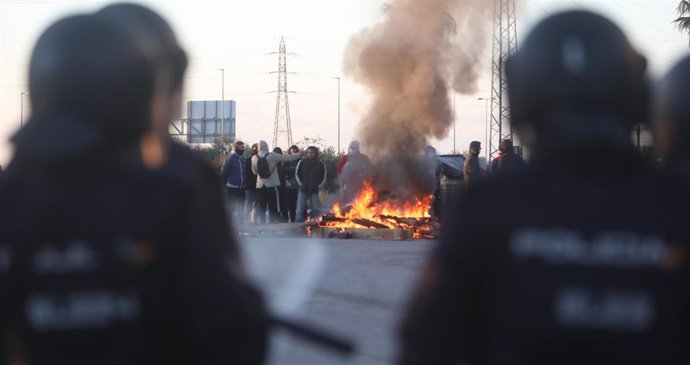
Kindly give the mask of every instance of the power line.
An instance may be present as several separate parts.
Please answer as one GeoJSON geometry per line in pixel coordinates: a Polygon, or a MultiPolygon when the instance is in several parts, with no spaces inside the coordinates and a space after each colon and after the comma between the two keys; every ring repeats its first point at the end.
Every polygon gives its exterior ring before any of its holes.
{"type": "Polygon", "coordinates": [[[659,31],[668,35],[673,35],[675,34],[669,32],[666,30],[660,28],[656,25],[649,22],[628,9],[620,4],[618,0],[613,0],[614,4],[641,22],[659,31]]]}
{"type": "Polygon", "coordinates": [[[0,5],[13,5],[36,4],[43,4],[54,3],[75,2],[79,2],[83,0],[0,0],[0,5]]]}
{"type": "Polygon", "coordinates": [[[532,4],[542,11],[545,15],[549,16],[553,15],[553,13],[545,9],[534,0],[531,0],[532,4]]]}

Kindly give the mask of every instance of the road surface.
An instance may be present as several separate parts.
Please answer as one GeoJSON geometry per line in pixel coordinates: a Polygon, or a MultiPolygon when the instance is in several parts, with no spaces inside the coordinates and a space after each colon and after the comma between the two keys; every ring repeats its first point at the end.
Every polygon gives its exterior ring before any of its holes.
{"type": "Polygon", "coordinates": [[[408,241],[404,242],[349,240],[318,240],[306,238],[266,237],[245,237],[240,242],[250,271],[262,288],[266,291],[274,310],[317,325],[334,333],[355,339],[358,349],[357,353],[347,359],[280,332],[273,336],[268,365],[338,365],[342,364],[375,365],[391,364],[395,356],[395,329],[413,282],[434,241],[408,241]]]}

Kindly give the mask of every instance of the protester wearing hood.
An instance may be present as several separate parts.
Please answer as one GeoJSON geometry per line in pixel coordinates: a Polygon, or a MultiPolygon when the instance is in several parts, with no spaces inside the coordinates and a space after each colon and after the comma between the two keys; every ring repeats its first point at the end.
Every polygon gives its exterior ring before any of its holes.
{"type": "Polygon", "coordinates": [[[274,223],[278,221],[277,216],[280,210],[278,206],[278,188],[280,185],[280,178],[277,170],[279,162],[288,162],[298,160],[302,154],[290,155],[283,155],[269,152],[269,147],[267,141],[259,141],[259,153],[251,159],[253,173],[257,175],[256,193],[257,191],[256,223],[261,224],[265,222],[274,223]],[[266,215],[267,208],[269,216],[268,221],[266,215]]]}
{"type": "Polygon", "coordinates": [[[365,182],[371,179],[372,169],[372,165],[368,157],[364,154],[360,152],[360,143],[357,141],[352,141],[349,146],[347,155],[343,156],[338,163],[337,171],[342,194],[345,201],[349,202],[356,198],[365,182]]]}
{"type": "Polygon", "coordinates": [[[310,218],[316,218],[320,212],[321,206],[319,195],[320,188],[324,186],[327,177],[325,164],[319,160],[319,151],[317,147],[310,145],[307,149],[306,158],[298,162],[295,174],[299,189],[297,203],[297,214],[296,221],[301,222],[305,220],[306,204],[308,200],[311,208],[310,218]]]}

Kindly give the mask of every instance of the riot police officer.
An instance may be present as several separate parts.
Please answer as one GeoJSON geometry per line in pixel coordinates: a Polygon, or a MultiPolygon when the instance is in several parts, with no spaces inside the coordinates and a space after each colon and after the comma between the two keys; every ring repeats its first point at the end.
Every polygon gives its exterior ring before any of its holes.
{"type": "Polygon", "coordinates": [[[551,16],[538,24],[506,66],[512,121],[522,140],[533,152],[528,172],[508,179],[497,178],[471,187],[459,203],[439,245],[422,275],[401,329],[401,364],[683,364],[689,361],[685,345],[689,330],[687,319],[687,233],[674,223],[674,192],[637,153],[630,138],[633,125],[646,119],[648,101],[644,58],[636,53],[620,29],[606,18],[588,12],[576,11],[551,16]]]}
{"type": "Polygon", "coordinates": [[[182,99],[183,82],[187,64],[186,52],[181,48],[171,27],[160,15],[150,9],[140,5],[128,3],[116,3],[97,11],[96,16],[101,17],[113,22],[128,32],[144,51],[147,58],[156,67],[156,85],[151,107],[151,130],[142,138],[143,164],[169,176],[170,179],[182,181],[191,186],[195,204],[194,227],[199,229],[194,233],[197,238],[218,246],[219,250],[228,252],[234,261],[233,266],[243,272],[242,265],[237,245],[230,231],[229,220],[223,203],[225,194],[221,189],[217,172],[200,156],[192,151],[184,144],[172,142],[169,132],[170,121],[179,116],[182,99]]]}
{"type": "Polygon", "coordinates": [[[673,67],[664,78],[658,88],[656,97],[655,120],[655,132],[657,148],[667,170],[682,177],[690,183],[690,106],[687,102],[690,91],[690,57],[686,57],[673,67]]]}
{"type": "Polygon", "coordinates": [[[92,15],[80,15],[64,19],[49,27],[38,40],[31,58],[29,81],[34,110],[30,121],[14,136],[15,156],[0,187],[0,285],[3,295],[0,301],[0,334],[10,359],[30,364],[105,363],[137,364],[244,363],[263,363],[266,326],[260,298],[233,269],[231,253],[196,237],[194,184],[141,164],[148,153],[142,145],[142,137],[152,132],[151,115],[158,83],[156,66],[132,36],[108,19],[92,15]]]}

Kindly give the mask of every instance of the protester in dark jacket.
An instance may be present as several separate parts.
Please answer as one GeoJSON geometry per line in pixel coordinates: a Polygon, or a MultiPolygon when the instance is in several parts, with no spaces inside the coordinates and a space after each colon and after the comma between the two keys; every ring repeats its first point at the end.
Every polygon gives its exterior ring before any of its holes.
{"type": "Polygon", "coordinates": [[[10,344],[10,359],[0,359],[1,363],[52,364],[128,364],[257,363],[263,362],[266,324],[253,315],[262,308],[260,300],[239,275],[237,261],[223,245],[195,237],[199,231],[194,183],[148,165],[161,157],[140,143],[152,128],[150,101],[161,96],[159,70],[132,35],[101,16],[81,15],[56,22],[39,39],[31,60],[29,82],[34,113],[23,129],[14,137],[15,154],[6,179],[0,186],[0,293],[0,337],[10,344]]]}
{"type": "MultiPolygon", "coordinates": [[[[296,167],[299,161],[293,161],[289,162],[283,162],[284,166],[283,172],[285,177],[285,208],[286,215],[283,219],[286,221],[296,222],[296,209],[298,194],[298,185],[295,174],[296,167]]],[[[288,150],[289,155],[300,154],[299,146],[294,145],[288,150]]]]}
{"type": "Polygon", "coordinates": [[[254,172],[251,167],[251,159],[258,154],[259,146],[257,142],[251,146],[251,156],[247,159],[246,172],[246,187],[245,192],[246,196],[245,203],[245,218],[255,223],[256,223],[255,211],[256,199],[256,190],[257,176],[254,172]]]}
{"type": "MultiPolygon", "coordinates": [[[[277,166],[277,171],[279,176],[280,184],[278,187],[278,196],[277,200],[278,212],[278,222],[287,222],[289,221],[287,208],[286,203],[286,187],[287,177],[285,173],[285,164],[291,162],[280,162],[277,166]]],[[[281,155],[284,153],[280,147],[275,147],[272,152],[281,155]]]]}
{"type": "Polygon", "coordinates": [[[221,179],[225,184],[225,189],[231,203],[232,213],[236,213],[238,222],[242,224],[244,220],[244,208],[246,184],[245,183],[247,162],[243,156],[245,151],[244,142],[238,141],[234,145],[234,150],[226,160],[222,168],[221,175],[221,179]]]}
{"type": "Polygon", "coordinates": [[[319,191],[326,181],[326,169],[325,165],[318,157],[319,152],[318,148],[314,146],[307,147],[306,159],[300,160],[297,165],[295,174],[299,188],[297,204],[297,215],[296,222],[304,221],[305,217],[306,205],[307,199],[310,203],[311,209],[310,217],[315,218],[320,211],[321,205],[319,195],[319,191]]]}
{"type": "Polygon", "coordinates": [[[512,175],[524,171],[524,163],[521,157],[515,153],[512,140],[508,139],[503,139],[499,145],[499,156],[492,160],[491,163],[490,174],[495,175],[503,176],[512,175]]]}

